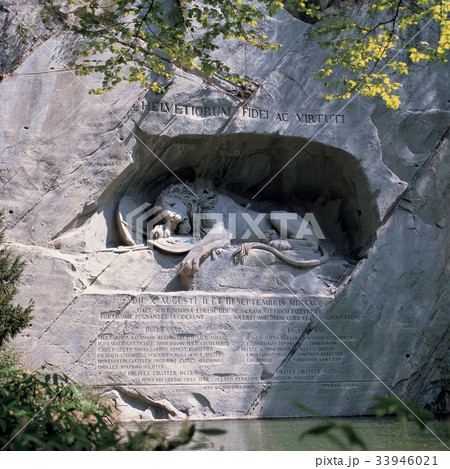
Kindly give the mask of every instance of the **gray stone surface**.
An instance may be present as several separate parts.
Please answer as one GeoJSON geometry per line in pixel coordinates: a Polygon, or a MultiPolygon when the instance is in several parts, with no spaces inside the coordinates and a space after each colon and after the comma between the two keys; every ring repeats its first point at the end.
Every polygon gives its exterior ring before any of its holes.
{"type": "MultiPolygon", "coordinates": [[[[356,98],[347,103],[323,103],[321,83],[310,76],[325,61],[325,53],[306,37],[309,26],[284,12],[269,22],[271,36],[283,44],[279,53],[249,50],[236,43],[225,43],[220,53],[227,63],[246,73],[257,84],[250,98],[239,97],[238,89],[177,70],[165,96],[156,96],[134,84],[121,84],[112,92],[97,98],[87,91],[96,85],[96,77],[76,77],[66,68],[74,40],[54,29],[26,48],[11,45],[0,51],[4,77],[0,85],[0,206],[6,209],[9,243],[28,263],[19,300],[25,304],[33,296],[36,302],[33,324],[14,342],[25,351],[30,367],[49,366],[92,384],[110,396],[126,418],[159,419],[276,416],[298,415],[295,400],[330,415],[369,414],[372,396],[390,392],[378,379],[397,393],[434,408],[441,392],[448,346],[448,157],[449,104],[447,100],[448,66],[416,67],[402,82],[400,111],[387,111],[381,101],[356,98]],[[231,263],[230,252],[223,252],[221,262],[206,259],[189,292],[184,292],[176,270],[183,257],[152,251],[114,252],[120,243],[114,216],[117,204],[125,194],[150,204],[166,185],[178,182],[168,168],[184,180],[205,179],[240,204],[252,200],[252,210],[266,213],[276,206],[298,213],[314,212],[323,231],[330,262],[313,270],[295,270],[261,253],[268,267],[259,267],[257,256],[238,268],[231,263]],[[201,319],[180,316],[196,316],[195,307],[170,306],[166,313],[157,313],[151,297],[161,298],[214,300],[296,299],[305,303],[320,297],[322,306],[293,319],[288,307],[259,306],[254,313],[243,313],[244,306],[224,311],[211,303],[201,319]],[[138,307],[147,308],[161,318],[137,319],[138,307]],[[251,199],[287,163],[287,167],[255,198],[251,199]],[[106,334],[118,334],[124,344],[120,346],[106,334]],[[322,129],[325,114],[331,122],[322,129]],[[196,361],[181,362],[184,355],[196,361]],[[238,319],[247,314],[257,319],[238,319]],[[271,307],[280,310],[270,317],[271,307]]],[[[11,22],[1,10],[2,34],[11,37],[11,22]]]]}

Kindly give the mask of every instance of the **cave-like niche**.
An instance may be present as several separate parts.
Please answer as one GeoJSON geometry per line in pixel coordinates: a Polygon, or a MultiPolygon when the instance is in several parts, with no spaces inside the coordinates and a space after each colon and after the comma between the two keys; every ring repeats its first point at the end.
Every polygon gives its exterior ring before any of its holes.
{"type": "Polygon", "coordinates": [[[324,241],[331,254],[340,254],[354,259],[372,242],[378,219],[378,215],[373,196],[369,190],[366,177],[357,159],[345,151],[326,145],[312,142],[299,153],[307,140],[297,137],[287,137],[274,135],[239,134],[218,136],[186,135],[174,137],[157,137],[142,134],[133,154],[136,169],[128,177],[121,195],[130,195],[141,201],[153,202],[157,196],[167,185],[179,182],[174,173],[183,181],[193,182],[199,179],[208,180],[217,188],[227,192],[238,204],[250,201],[252,210],[263,211],[281,208],[292,211],[313,213],[326,237],[324,241]]]}
{"type": "MultiPolygon", "coordinates": [[[[215,136],[197,135],[183,135],[175,137],[154,136],[140,134],[133,155],[134,164],[120,182],[121,190],[116,194],[117,200],[127,195],[141,203],[152,204],[164,188],[181,181],[188,183],[203,181],[244,207],[250,205],[251,210],[262,213],[283,210],[300,214],[313,213],[325,237],[320,243],[330,257],[330,262],[316,269],[296,269],[289,266],[275,266],[271,273],[255,274],[256,266],[250,263],[241,268],[231,267],[231,261],[225,267],[209,260],[205,262],[191,289],[221,291],[240,289],[267,292],[296,291],[308,294],[331,294],[351,271],[353,263],[371,243],[377,226],[378,213],[364,173],[357,158],[342,150],[318,143],[309,143],[304,151],[298,152],[307,142],[303,138],[274,135],[240,134],[215,136]]],[[[170,282],[165,291],[173,291],[181,288],[177,282],[170,282]]],[[[156,261],[164,264],[164,257],[171,254],[155,253],[156,261]]]]}

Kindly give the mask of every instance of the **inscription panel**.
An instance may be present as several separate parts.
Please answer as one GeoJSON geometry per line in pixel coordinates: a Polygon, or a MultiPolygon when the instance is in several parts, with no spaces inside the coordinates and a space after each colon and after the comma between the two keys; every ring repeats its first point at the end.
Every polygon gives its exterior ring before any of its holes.
{"type": "Polygon", "coordinates": [[[205,390],[215,386],[243,389],[262,383],[302,383],[321,382],[326,387],[352,387],[352,373],[346,373],[345,362],[349,354],[341,342],[351,343],[354,338],[353,332],[359,321],[359,315],[327,316],[326,310],[333,298],[261,295],[257,297],[230,294],[212,295],[186,292],[181,294],[143,294],[133,297],[126,308],[121,311],[105,311],[100,314],[100,320],[105,326],[97,341],[97,369],[100,375],[112,377],[116,383],[140,385],[203,385],[205,390]],[[305,329],[311,328],[311,321],[319,323],[305,335],[305,329]],[[320,317],[330,329],[319,322],[320,317]]]}

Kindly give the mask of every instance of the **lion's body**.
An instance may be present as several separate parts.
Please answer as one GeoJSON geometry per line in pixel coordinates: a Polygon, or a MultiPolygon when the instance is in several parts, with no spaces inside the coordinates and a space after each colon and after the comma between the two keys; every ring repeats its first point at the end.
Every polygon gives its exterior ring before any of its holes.
{"type": "MultiPolygon", "coordinates": [[[[298,216],[294,221],[290,220],[285,241],[279,239],[278,233],[274,230],[274,226],[279,227],[280,223],[273,220],[274,212],[265,214],[250,210],[239,205],[229,197],[206,188],[198,184],[174,184],[165,189],[158,197],[155,202],[155,206],[160,207],[165,215],[164,225],[158,225],[151,231],[150,236],[155,238],[168,237],[173,233],[185,235],[194,231],[194,235],[200,232],[200,224],[207,234],[188,254],[180,266],[180,272],[184,275],[192,275],[199,270],[200,262],[213,251],[230,243],[251,243],[248,250],[241,251],[247,253],[251,249],[264,249],[275,254],[279,258],[289,262],[289,258],[285,256],[279,256],[280,251],[292,249],[286,238],[294,237],[303,222],[302,218],[298,216]]],[[[304,246],[313,249],[316,253],[319,248],[317,237],[313,234],[307,236],[304,241],[304,246]]],[[[296,267],[313,267],[327,261],[325,253],[316,261],[297,262],[296,267]]],[[[277,212],[278,216],[286,212],[277,212]]]]}

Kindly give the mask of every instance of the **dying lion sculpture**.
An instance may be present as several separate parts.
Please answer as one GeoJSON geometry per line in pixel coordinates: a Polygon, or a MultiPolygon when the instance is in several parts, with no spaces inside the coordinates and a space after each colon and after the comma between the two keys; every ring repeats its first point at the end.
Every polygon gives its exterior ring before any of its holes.
{"type": "Polygon", "coordinates": [[[318,239],[313,230],[305,229],[300,239],[298,235],[305,225],[304,220],[299,216],[280,211],[265,214],[250,210],[239,205],[226,195],[218,193],[200,184],[173,184],[162,191],[155,201],[155,207],[159,207],[163,218],[162,223],[154,227],[149,234],[151,239],[167,238],[174,234],[187,235],[193,232],[194,236],[200,238],[199,231],[204,235],[188,253],[179,266],[179,273],[185,277],[191,277],[199,271],[201,262],[211,254],[217,253],[221,249],[240,244],[233,255],[234,261],[241,264],[251,249],[260,249],[270,252],[288,264],[301,268],[315,267],[328,261],[328,256],[319,245],[318,239]],[[310,250],[319,256],[311,260],[299,260],[290,255],[295,249],[310,250]]]}

